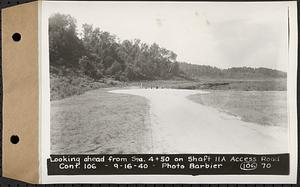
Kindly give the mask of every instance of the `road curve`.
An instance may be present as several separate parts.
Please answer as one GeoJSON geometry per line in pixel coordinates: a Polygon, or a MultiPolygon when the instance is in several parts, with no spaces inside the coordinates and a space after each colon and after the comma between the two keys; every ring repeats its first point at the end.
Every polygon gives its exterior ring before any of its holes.
{"type": "Polygon", "coordinates": [[[150,116],[152,132],[152,148],[148,153],[166,153],[170,154],[197,153],[245,153],[260,154],[283,153],[288,152],[288,147],[287,128],[264,126],[252,123],[245,122],[236,117],[220,111],[214,108],[202,105],[189,100],[187,96],[200,93],[205,94],[210,93],[198,90],[168,89],[120,89],[109,92],[143,96],[149,100],[150,108],[150,116]]]}

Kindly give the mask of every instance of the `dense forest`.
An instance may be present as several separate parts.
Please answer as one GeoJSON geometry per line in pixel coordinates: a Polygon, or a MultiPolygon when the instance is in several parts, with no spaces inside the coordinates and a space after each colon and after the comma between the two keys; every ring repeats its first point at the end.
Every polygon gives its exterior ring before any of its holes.
{"type": "Polygon", "coordinates": [[[77,29],[76,20],[69,15],[55,14],[49,20],[50,73],[55,74],[59,74],[63,75],[69,72],[84,74],[96,80],[98,80],[104,77],[110,77],[120,81],[148,80],[165,79],[169,79],[175,76],[180,76],[179,65],[176,59],[177,55],[173,52],[164,48],[163,48],[156,44],[148,45],[142,42],[138,39],[131,41],[128,40],[120,41],[116,36],[87,24],[83,24],[83,32],[79,36],[77,29]]]}
{"type": "Polygon", "coordinates": [[[184,79],[213,78],[279,78],[286,77],[286,73],[280,71],[263,68],[254,68],[244,67],[238,68],[220,69],[216,67],[184,63],[176,61],[177,55],[173,52],[164,48],[155,43],[150,45],[142,42],[138,39],[121,41],[115,35],[88,24],[82,25],[83,31],[79,34],[77,26],[76,19],[69,15],[59,14],[54,14],[49,19],[49,33],[50,71],[52,75],[60,75],[65,76],[70,73],[87,76],[94,80],[98,80],[108,77],[120,81],[160,80],[165,80],[179,77],[184,79]]]}

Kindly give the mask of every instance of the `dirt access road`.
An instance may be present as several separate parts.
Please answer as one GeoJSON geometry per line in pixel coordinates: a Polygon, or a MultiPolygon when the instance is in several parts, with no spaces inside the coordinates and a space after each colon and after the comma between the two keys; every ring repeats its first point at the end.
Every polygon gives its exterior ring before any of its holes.
{"type": "Polygon", "coordinates": [[[286,128],[270,126],[264,126],[252,123],[241,121],[239,118],[217,110],[217,109],[196,103],[188,99],[187,96],[195,94],[208,94],[210,93],[198,90],[159,89],[125,89],[123,90],[114,90],[109,92],[114,93],[142,96],[148,99],[150,105],[151,137],[151,149],[148,153],[226,153],[284,153],[288,152],[288,133],[286,128]]]}

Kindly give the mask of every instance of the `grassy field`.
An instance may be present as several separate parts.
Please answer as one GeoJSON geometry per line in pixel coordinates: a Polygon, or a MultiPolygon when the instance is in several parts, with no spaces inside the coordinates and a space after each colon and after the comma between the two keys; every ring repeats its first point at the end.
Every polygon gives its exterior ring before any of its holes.
{"type": "Polygon", "coordinates": [[[210,94],[200,94],[189,96],[189,99],[201,104],[213,107],[236,116],[240,116],[243,121],[251,122],[263,125],[267,125],[287,127],[287,93],[284,91],[234,91],[230,90],[226,91],[214,90],[209,90],[210,94]]]}
{"type": "Polygon", "coordinates": [[[255,80],[237,80],[227,79],[223,80],[217,79],[190,80],[187,80],[180,78],[173,80],[159,80],[147,81],[125,82],[116,81],[116,80],[108,78],[104,78],[100,80],[96,81],[86,76],[79,76],[71,74],[63,76],[52,74],[50,78],[51,96],[51,100],[57,100],[69,97],[74,95],[78,95],[82,94],[87,91],[102,88],[120,87],[141,86],[151,88],[163,88],[186,89],[198,89],[221,90],[232,90],[255,91],[282,91],[286,90],[286,79],[255,80]]]}
{"type": "Polygon", "coordinates": [[[74,153],[83,154],[101,154],[144,153],[150,150],[152,143],[152,133],[149,115],[149,101],[144,97],[132,95],[111,93],[106,91],[134,86],[139,87],[186,89],[197,89],[208,90],[210,94],[200,94],[188,96],[190,99],[198,103],[216,108],[232,115],[239,116],[243,121],[266,125],[287,127],[287,98],[286,91],[277,91],[280,90],[286,90],[286,79],[268,80],[201,80],[197,81],[185,80],[162,80],[124,83],[108,79],[96,82],[85,77],[65,77],[51,76],[51,154],[70,154],[74,153]]]}
{"type": "Polygon", "coordinates": [[[142,97],[122,94],[107,93],[108,89],[99,89],[87,92],[85,94],[73,96],[68,98],[56,101],[51,101],[51,154],[91,153],[100,154],[110,153],[110,154],[133,153],[142,153],[149,148],[148,145],[151,132],[149,119],[149,106],[146,99],[142,97]]]}
{"type": "MultiPolygon", "coordinates": [[[[115,154],[146,153],[153,149],[153,129],[150,123],[149,104],[149,100],[140,96],[107,92],[113,88],[100,88],[102,89],[91,90],[80,95],[75,95],[61,100],[51,101],[51,154],[115,154]]],[[[274,126],[287,127],[287,96],[285,91],[245,91],[223,90],[207,90],[211,93],[205,94],[189,95],[187,98],[197,103],[216,108],[221,111],[240,117],[244,121],[263,125],[274,126]]],[[[169,99],[163,99],[164,102],[169,99]]]]}

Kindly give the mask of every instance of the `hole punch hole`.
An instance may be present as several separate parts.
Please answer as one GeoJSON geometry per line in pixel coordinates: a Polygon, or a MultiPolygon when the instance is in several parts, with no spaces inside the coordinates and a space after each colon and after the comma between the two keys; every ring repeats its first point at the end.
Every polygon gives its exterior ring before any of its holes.
{"type": "Polygon", "coordinates": [[[21,34],[19,33],[15,33],[12,35],[12,39],[16,42],[19,42],[21,39],[21,34]]]}
{"type": "Polygon", "coordinates": [[[19,143],[20,140],[18,136],[16,135],[12,135],[10,139],[10,140],[12,144],[16,144],[19,143]]]}

